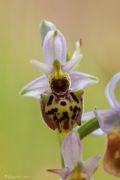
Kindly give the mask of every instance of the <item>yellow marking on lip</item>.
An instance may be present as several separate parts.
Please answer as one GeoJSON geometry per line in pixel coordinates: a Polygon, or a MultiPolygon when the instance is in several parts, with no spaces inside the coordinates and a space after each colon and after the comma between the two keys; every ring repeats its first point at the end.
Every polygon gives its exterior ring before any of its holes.
{"type": "Polygon", "coordinates": [[[53,67],[55,71],[55,79],[58,79],[63,77],[63,73],[61,67],[61,62],[60,61],[56,59],[55,61],[54,59],[53,66],[53,67]]]}

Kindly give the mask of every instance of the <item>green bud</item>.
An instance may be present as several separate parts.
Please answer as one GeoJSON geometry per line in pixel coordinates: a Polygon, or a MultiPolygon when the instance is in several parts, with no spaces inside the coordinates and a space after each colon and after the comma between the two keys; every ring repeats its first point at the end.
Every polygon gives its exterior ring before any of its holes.
{"type": "Polygon", "coordinates": [[[41,41],[42,47],[43,45],[44,39],[46,35],[48,32],[48,31],[52,30],[56,30],[56,26],[52,23],[50,21],[42,20],[39,26],[40,30],[41,41]]]}

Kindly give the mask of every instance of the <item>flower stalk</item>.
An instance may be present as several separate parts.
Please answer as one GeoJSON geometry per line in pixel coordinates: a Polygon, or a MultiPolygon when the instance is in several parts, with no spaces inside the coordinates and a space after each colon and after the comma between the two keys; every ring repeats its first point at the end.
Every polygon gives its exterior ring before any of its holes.
{"type": "Polygon", "coordinates": [[[86,137],[86,136],[90,134],[96,130],[100,128],[97,118],[94,117],[94,118],[86,122],[81,126],[78,128],[78,132],[81,140],[86,137]]]}

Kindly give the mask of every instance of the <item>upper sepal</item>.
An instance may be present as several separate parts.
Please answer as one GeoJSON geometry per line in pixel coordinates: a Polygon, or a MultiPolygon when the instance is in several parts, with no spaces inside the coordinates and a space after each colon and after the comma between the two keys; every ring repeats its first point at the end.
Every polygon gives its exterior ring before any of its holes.
{"type": "Polygon", "coordinates": [[[67,49],[66,45],[66,41],[63,35],[60,31],[54,31],[52,30],[48,32],[44,39],[43,49],[43,53],[45,58],[46,63],[52,65],[53,61],[56,59],[61,61],[63,65],[64,64],[66,63],[66,50],[67,52],[66,47],[67,49]]]}
{"type": "Polygon", "coordinates": [[[41,42],[43,46],[44,40],[44,39],[47,33],[52,30],[57,30],[56,26],[51,22],[50,21],[42,20],[39,26],[41,38],[41,42]]]}

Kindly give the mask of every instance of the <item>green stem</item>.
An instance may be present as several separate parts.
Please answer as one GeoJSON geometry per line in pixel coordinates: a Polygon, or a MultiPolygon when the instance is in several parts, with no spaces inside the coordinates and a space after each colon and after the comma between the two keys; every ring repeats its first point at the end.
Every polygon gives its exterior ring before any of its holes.
{"type": "Polygon", "coordinates": [[[80,138],[81,140],[87,136],[87,135],[91,134],[91,133],[99,128],[100,128],[98,121],[96,118],[94,118],[86,122],[80,127],[78,128],[78,132],[80,136],[80,138]]]}
{"type": "MultiPolygon", "coordinates": [[[[64,139],[64,136],[57,131],[58,140],[60,149],[61,149],[61,146],[64,139]]],[[[60,151],[61,163],[62,167],[64,167],[64,160],[62,155],[60,151]]]]}

